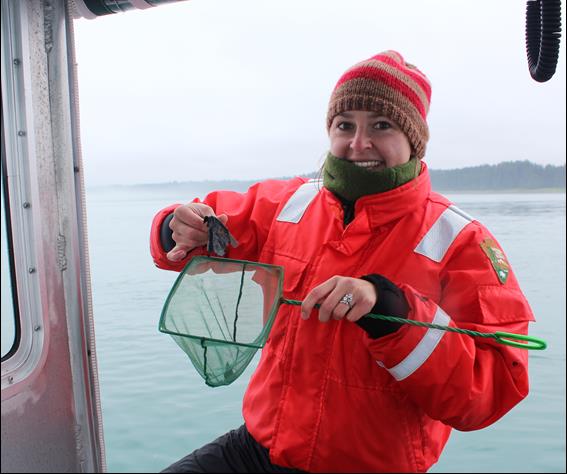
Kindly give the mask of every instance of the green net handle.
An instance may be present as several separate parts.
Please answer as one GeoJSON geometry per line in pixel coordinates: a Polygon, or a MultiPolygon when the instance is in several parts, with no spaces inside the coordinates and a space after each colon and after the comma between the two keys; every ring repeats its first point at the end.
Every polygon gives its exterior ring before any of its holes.
{"type": "Polygon", "coordinates": [[[510,346],[524,349],[529,350],[545,350],[547,347],[547,343],[542,339],[532,336],[503,332],[495,332],[494,337],[499,343],[510,346]],[[517,340],[522,341],[526,341],[526,343],[516,342],[517,340]]]}
{"type": "MultiPolygon", "coordinates": [[[[399,323],[448,331],[468,335],[474,337],[479,337],[490,338],[501,344],[527,350],[546,350],[547,344],[544,340],[532,336],[503,332],[486,333],[442,325],[418,321],[396,317],[370,313],[363,316],[366,317],[399,323]]],[[[280,304],[301,305],[303,301],[291,300],[281,298],[280,304]]],[[[314,307],[319,308],[318,304],[314,307]]]]}

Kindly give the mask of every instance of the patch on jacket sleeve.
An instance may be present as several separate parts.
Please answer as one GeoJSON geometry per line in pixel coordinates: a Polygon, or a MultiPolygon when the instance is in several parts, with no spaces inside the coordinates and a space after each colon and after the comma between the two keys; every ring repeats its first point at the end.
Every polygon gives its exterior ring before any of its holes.
{"type": "Polygon", "coordinates": [[[510,266],[507,260],[505,255],[498,245],[493,239],[487,238],[480,245],[482,249],[489,258],[499,280],[503,285],[506,281],[510,270],[510,266]]]}

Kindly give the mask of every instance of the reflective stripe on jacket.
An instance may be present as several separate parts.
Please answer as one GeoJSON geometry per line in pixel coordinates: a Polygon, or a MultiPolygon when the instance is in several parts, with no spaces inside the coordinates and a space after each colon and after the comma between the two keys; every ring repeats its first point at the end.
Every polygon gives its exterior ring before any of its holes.
{"type": "MultiPolygon", "coordinates": [[[[243,413],[248,430],[257,441],[269,449],[272,463],[313,472],[423,472],[436,462],[453,428],[473,431],[494,423],[528,394],[527,352],[480,338],[406,325],[396,332],[379,339],[370,339],[360,327],[347,321],[318,322],[316,310],[309,320],[300,319],[300,307],[282,305],[244,398],[243,413]]],[[[366,274],[381,274],[400,286],[411,308],[408,318],[486,332],[502,331],[526,334],[533,315],[510,268],[506,283],[501,283],[489,257],[480,246],[487,238],[496,241],[486,228],[432,190],[426,165],[418,178],[394,190],[361,198],[356,202],[354,220],[344,227],[341,203],[319,183],[298,178],[287,181],[268,181],[255,185],[243,194],[225,191],[212,193],[203,200],[217,212],[229,215],[227,225],[240,244],[229,250],[228,257],[284,266],[284,298],[302,300],[313,287],[336,275],[359,277],[366,274]]],[[[170,265],[159,245],[159,226],[172,207],[156,215],[152,230],[152,256],[159,267],[179,270],[183,265],[170,265]]]]}

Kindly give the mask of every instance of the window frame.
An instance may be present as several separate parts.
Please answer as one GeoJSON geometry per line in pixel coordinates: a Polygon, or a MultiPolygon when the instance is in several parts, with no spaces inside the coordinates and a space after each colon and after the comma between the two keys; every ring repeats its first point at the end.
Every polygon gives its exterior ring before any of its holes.
{"type": "MultiPolygon", "coordinates": [[[[17,286],[15,275],[15,262],[13,248],[12,225],[10,215],[10,196],[8,190],[8,185],[4,131],[4,127],[1,127],[1,177],[1,187],[4,217],[2,224],[5,235],[7,247],[6,248],[6,255],[1,255],[8,258],[8,266],[11,298],[12,314],[10,315],[13,319],[14,329],[14,337],[10,348],[1,358],[1,362],[3,362],[11,357],[17,351],[20,344],[21,336],[21,327],[19,310],[18,295],[16,290],[17,286]]],[[[3,110],[0,103],[0,111],[2,115],[2,124],[4,124],[3,110]]],[[[6,314],[1,317],[6,317],[6,314]]]]}
{"type": "Polygon", "coordinates": [[[36,206],[29,203],[39,202],[38,190],[30,185],[31,180],[29,163],[35,160],[34,124],[29,105],[32,101],[31,92],[25,85],[31,82],[31,71],[23,59],[30,48],[25,35],[21,34],[20,24],[23,19],[19,8],[14,8],[11,13],[6,15],[3,7],[2,23],[1,68],[2,94],[2,151],[5,167],[3,171],[6,175],[4,193],[10,197],[9,213],[6,218],[10,223],[11,252],[12,256],[11,267],[13,278],[13,290],[16,294],[19,331],[17,348],[14,344],[11,350],[1,361],[1,386],[2,390],[27,378],[37,366],[42,354],[45,336],[43,329],[43,313],[41,303],[40,283],[37,272],[37,250],[34,243],[37,238],[34,222],[40,222],[41,217],[36,206]]]}

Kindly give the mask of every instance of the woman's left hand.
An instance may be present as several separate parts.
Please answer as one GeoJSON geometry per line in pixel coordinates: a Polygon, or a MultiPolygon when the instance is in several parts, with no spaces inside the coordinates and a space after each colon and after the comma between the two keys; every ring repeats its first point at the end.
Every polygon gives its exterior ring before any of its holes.
{"type": "Polygon", "coordinates": [[[376,291],[373,284],[365,280],[350,277],[334,276],[311,290],[304,300],[301,307],[301,315],[303,319],[308,319],[313,309],[317,303],[320,304],[319,313],[319,320],[322,322],[328,322],[331,318],[338,320],[345,318],[353,323],[370,312],[376,303],[377,298],[376,291]]]}

